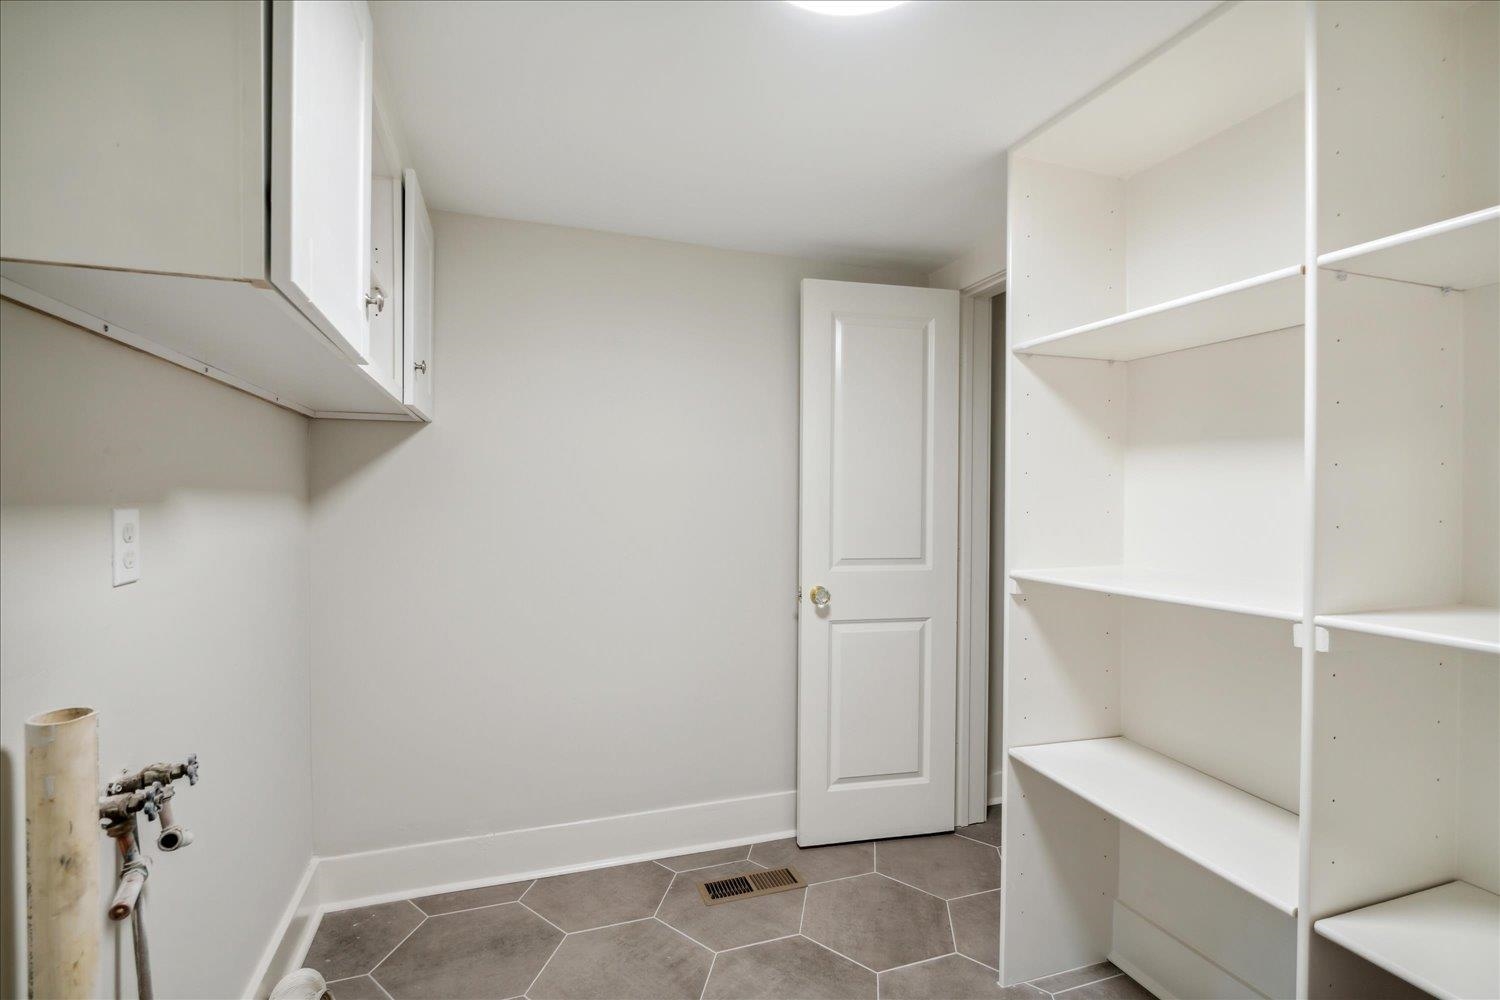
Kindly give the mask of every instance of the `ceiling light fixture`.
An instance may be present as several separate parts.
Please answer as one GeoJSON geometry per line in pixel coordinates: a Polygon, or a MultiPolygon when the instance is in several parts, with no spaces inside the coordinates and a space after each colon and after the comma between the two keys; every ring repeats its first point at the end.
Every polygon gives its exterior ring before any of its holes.
{"type": "Polygon", "coordinates": [[[820,14],[835,16],[856,16],[878,13],[901,5],[907,0],[787,0],[791,5],[820,14]]]}

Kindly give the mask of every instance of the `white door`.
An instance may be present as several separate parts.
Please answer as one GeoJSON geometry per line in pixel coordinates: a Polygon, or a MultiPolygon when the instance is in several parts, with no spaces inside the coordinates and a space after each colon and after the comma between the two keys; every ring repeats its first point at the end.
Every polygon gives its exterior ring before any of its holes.
{"type": "Polygon", "coordinates": [[[342,351],[360,364],[369,362],[370,332],[366,309],[369,286],[373,89],[373,27],[365,0],[278,0],[272,7],[272,89],[270,278],[272,283],[342,351]]]}
{"type": "Polygon", "coordinates": [[[415,171],[406,169],[403,176],[404,196],[404,236],[403,297],[406,368],[404,402],[421,417],[431,420],[433,415],[433,383],[434,235],[431,221],[421,194],[415,171]]]}
{"type": "Polygon", "coordinates": [[[954,827],[955,775],[959,352],[959,295],[953,291],[815,280],[802,282],[801,387],[798,841],[802,846],[950,830],[954,827]]]}

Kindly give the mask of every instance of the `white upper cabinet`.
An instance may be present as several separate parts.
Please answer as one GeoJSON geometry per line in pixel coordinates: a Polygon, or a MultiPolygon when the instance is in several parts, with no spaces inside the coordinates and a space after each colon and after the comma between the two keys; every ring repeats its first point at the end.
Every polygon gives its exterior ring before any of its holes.
{"type": "Polygon", "coordinates": [[[402,164],[389,141],[378,165],[374,139],[373,27],[365,0],[233,0],[229,2],[135,1],[109,4],[0,4],[0,294],[312,416],[423,419],[407,402],[413,391],[402,323],[402,164]],[[378,220],[386,246],[378,248],[372,236],[378,220]]]}
{"type": "Polygon", "coordinates": [[[272,44],[270,280],[337,345],[359,364],[369,360],[370,327],[366,309],[369,285],[373,80],[373,26],[364,0],[320,0],[316,2],[276,1],[272,14],[272,44]]]}

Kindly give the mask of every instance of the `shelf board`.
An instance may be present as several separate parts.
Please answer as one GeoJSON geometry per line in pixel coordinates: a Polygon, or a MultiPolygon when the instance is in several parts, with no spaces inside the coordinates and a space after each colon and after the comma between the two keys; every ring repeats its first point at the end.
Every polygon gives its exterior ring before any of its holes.
{"type": "Polygon", "coordinates": [[[1450,1000],[1476,1000],[1500,996],[1500,897],[1463,881],[1455,881],[1434,888],[1317,921],[1313,926],[1319,934],[1433,996],[1450,1000]]]}
{"type": "Polygon", "coordinates": [[[1290,812],[1188,766],[1121,737],[1012,748],[1008,755],[1130,826],[1282,912],[1295,917],[1297,910],[1298,872],[1298,817],[1290,812]]]}
{"type": "Polygon", "coordinates": [[[1425,643],[1500,655],[1500,608],[1467,605],[1438,606],[1316,616],[1316,624],[1329,628],[1425,643]]]}
{"type": "Polygon", "coordinates": [[[1319,266],[1326,269],[1462,290],[1500,282],[1500,205],[1489,208],[1322,255],[1318,259],[1319,266]]]}
{"type": "Polygon", "coordinates": [[[1072,588],[1114,595],[1290,621],[1301,620],[1300,600],[1296,594],[1262,584],[1210,579],[1183,574],[1117,565],[1013,570],[1012,580],[1072,588]]]}
{"type": "Polygon", "coordinates": [[[1031,340],[1015,346],[1014,353],[1118,361],[1129,361],[1302,325],[1304,297],[1301,265],[1294,265],[1251,278],[1031,340]]]}

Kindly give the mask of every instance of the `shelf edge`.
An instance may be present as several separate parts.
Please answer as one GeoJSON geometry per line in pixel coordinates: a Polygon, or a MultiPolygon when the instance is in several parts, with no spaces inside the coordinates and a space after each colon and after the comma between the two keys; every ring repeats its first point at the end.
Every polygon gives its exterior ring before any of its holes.
{"type": "Polygon", "coordinates": [[[1037,348],[1084,334],[1138,320],[1280,281],[1304,273],[1305,267],[1299,264],[1286,267],[1169,301],[1145,307],[1026,341],[1011,348],[1012,354],[1033,354],[1037,348]]]}

